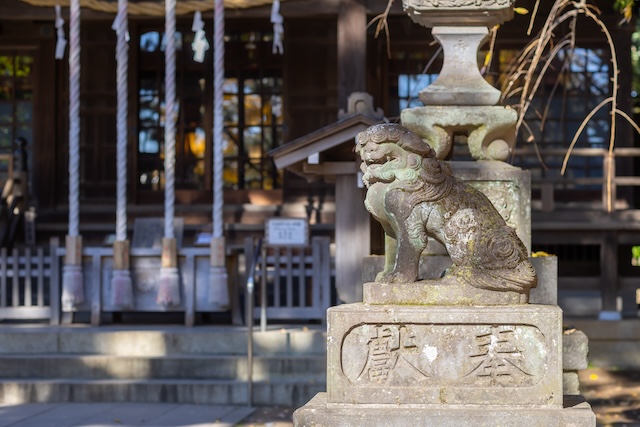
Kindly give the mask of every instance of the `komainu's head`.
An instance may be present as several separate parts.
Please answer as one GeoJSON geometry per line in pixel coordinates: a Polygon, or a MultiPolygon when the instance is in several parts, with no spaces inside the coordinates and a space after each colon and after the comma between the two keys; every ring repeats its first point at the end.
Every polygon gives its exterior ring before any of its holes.
{"type": "Polygon", "coordinates": [[[357,135],[356,151],[363,161],[361,169],[364,174],[363,179],[364,183],[369,186],[377,182],[389,183],[396,180],[411,181],[422,180],[433,184],[442,182],[443,176],[450,174],[447,167],[443,166],[436,158],[434,150],[419,137],[399,124],[379,124],[370,127],[357,135]]]}

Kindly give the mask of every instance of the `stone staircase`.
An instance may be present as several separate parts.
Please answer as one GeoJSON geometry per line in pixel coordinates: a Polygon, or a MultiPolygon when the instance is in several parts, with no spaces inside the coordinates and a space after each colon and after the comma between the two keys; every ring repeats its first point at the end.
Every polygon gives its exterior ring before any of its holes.
{"type": "MultiPolygon", "coordinates": [[[[83,326],[58,327],[13,325],[0,327],[0,404],[15,404],[41,402],[156,402],[232,405],[247,403],[247,328],[226,326],[218,327],[208,326],[189,328],[178,326],[103,326],[98,328],[83,326]]],[[[326,357],[324,328],[318,327],[313,329],[297,328],[276,328],[254,333],[253,405],[285,405],[300,406],[325,388],[326,357]]]]}

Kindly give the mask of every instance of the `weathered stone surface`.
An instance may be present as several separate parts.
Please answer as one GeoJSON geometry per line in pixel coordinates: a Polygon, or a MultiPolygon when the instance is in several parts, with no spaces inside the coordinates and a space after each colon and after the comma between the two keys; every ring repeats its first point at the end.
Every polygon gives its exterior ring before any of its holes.
{"type": "Polygon", "coordinates": [[[494,161],[468,162],[453,161],[449,163],[456,179],[469,185],[482,192],[487,197],[509,226],[515,229],[518,236],[523,242],[529,253],[531,252],[531,180],[530,171],[526,171],[503,162],[494,161]]]}
{"type": "Polygon", "coordinates": [[[589,341],[588,337],[582,331],[573,329],[563,332],[562,342],[563,348],[563,366],[565,370],[570,370],[575,371],[587,369],[588,365],[589,341]]]}
{"type": "Polygon", "coordinates": [[[329,403],[325,393],[319,393],[308,403],[294,413],[293,419],[295,427],[398,427],[402,426],[421,427],[535,427],[596,427],[595,415],[588,403],[578,396],[566,396],[562,408],[527,408],[516,406],[506,406],[490,405],[463,407],[445,407],[438,405],[423,406],[409,405],[354,405],[329,403]]]}
{"type": "Polygon", "coordinates": [[[514,0],[403,0],[403,7],[414,22],[426,27],[432,27],[445,25],[468,26],[485,26],[490,27],[500,24],[513,18],[513,8],[514,0]]]}
{"type": "Polygon", "coordinates": [[[563,371],[563,393],[566,395],[580,395],[580,385],[578,373],[575,371],[563,371]]]}
{"type": "Polygon", "coordinates": [[[436,81],[420,91],[419,98],[424,105],[450,105],[463,106],[475,105],[490,106],[495,105],[499,102],[501,94],[499,90],[486,81],[478,69],[477,52],[480,45],[488,35],[488,27],[437,27],[432,30],[433,37],[440,43],[444,50],[444,61],[442,69],[436,81]]]}
{"type": "Polygon", "coordinates": [[[412,283],[364,283],[363,288],[363,302],[367,304],[383,305],[387,304],[402,305],[463,305],[470,306],[477,305],[479,300],[485,306],[505,305],[526,303],[526,296],[521,293],[509,291],[497,292],[475,287],[455,277],[448,276],[438,280],[425,280],[412,283]]]}
{"type": "Polygon", "coordinates": [[[445,159],[450,156],[452,148],[452,137],[454,132],[464,132],[468,134],[468,142],[470,153],[475,160],[505,160],[515,145],[517,113],[513,110],[500,106],[457,106],[446,105],[442,106],[427,106],[403,109],[401,113],[401,124],[418,135],[433,148],[438,159],[445,159]],[[501,148],[491,149],[492,144],[498,144],[501,148]],[[507,148],[506,157],[503,149],[506,142],[507,148]],[[501,152],[501,156],[493,157],[501,152]]]}
{"type": "Polygon", "coordinates": [[[363,181],[368,188],[365,205],[374,218],[381,223],[385,231],[385,267],[375,280],[380,283],[412,283],[418,278],[419,258],[431,237],[445,246],[454,264],[448,271],[443,284],[453,286],[461,291],[451,295],[459,295],[463,300],[458,301],[454,298],[440,299],[426,298],[422,304],[470,304],[469,296],[476,298],[473,302],[481,304],[527,303],[529,289],[537,283],[535,271],[527,259],[527,250],[513,229],[507,225],[502,217],[483,193],[455,179],[448,165],[435,159],[433,150],[419,137],[398,124],[374,125],[358,135],[356,150],[363,160],[363,181]],[[517,298],[504,302],[502,292],[520,294],[517,298]]]}
{"type": "Polygon", "coordinates": [[[331,308],[328,312],[328,330],[327,379],[328,401],[332,403],[372,404],[509,405],[544,407],[560,407],[562,402],[561,360],[560,348],[561,309],[551,306],[527,305],[496,307],[468,307],[434,306],[428,308],[407,306],[373,306],[362,304],[350,304],[331,308]]]}
{"type": "MultiPolygon", "coordinates": [[[[538,276],[538,282],[536,288],[530,289],[530,295],[529,302],[535,304],[557,305],[557,257],[553,256],[546,257],[530,257],[529,260],[535,269],[538,276]]],[[[447,268],[452,265],[451,258],[447,255],[423,255],[420,258],[418,273],[418,280],[436,279],[441,277],[447,268]]],[[[363,259],[363,264],[362,277],[363,283],[372,282],[375,280],[376,274],[384,268],[384,256],[380,255],[372,255],[363,259]]]]}
{"type": "Polygon", "coordinates": [[[530,258],[530,261],[536,270],[538,277],[538,283],[536,288],[531,288],[529,302],[533,304],[540,304],[557,305],[558,285],[557,262],[557,256],[544,256],[542,257],[534,257],[530,258]]]}

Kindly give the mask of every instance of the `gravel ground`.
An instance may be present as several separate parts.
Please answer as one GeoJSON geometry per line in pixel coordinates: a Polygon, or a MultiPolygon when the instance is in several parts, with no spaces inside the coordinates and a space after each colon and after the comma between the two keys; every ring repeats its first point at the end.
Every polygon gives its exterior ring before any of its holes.
{"type": "MultiPolygon", "coordinates": [[[[640,371],[606,370],[598,368],[590,368],[580,373],[580,377],[582,393],[586,399],[592,406],[597,418],[598,426],[605,427],[620,427],[625,426],[640,427],[640,371]]],[[[259,407],[251,416],[239,423],[237,427],[293,427],[292,415],[295,408],[289,407],[259,407]]]]}
{"type": "Polygon", "coordinates": [[[591,368],[580,372],[581,391],[586,400],[591,404],[596,415],[599,426],[608,427],[631,426],[640,427],[640,371],[608,370],[597,368],[591,368]]]}
{"type": "Polygon", "coordinates": [[[297,408],[276,406],[278,407],[260,407],[250,416],[237,425],[240,427],[289,427],[293,426],[292,419],[293,412],[297,408]]]}

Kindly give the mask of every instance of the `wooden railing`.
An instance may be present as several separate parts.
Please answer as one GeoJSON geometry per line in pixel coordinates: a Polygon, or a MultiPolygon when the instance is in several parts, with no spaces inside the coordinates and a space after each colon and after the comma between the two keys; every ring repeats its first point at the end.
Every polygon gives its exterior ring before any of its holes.
{"type": "MultiPolygon", "coordinates": [[[[602,163],[603,177],[574,177],[566,176],[554,178],[545,178],[539,179],[532,176],[532,187],[541,189],[541,207],[543,212],[551,212],[555,210],[555,199],[554,194],[559,186],[579,186],[596,185],[601,187],[602,197],[602,210],[606,212],[612,212],[616,210],[617,188],[623,186],[640,186],[640,176],[616,176],[616,158],[631,158],[640,157],[640,147],[622,147],[614,149],[611,154],[607,148],[574,148],[571,153],[571,158],[578,157],[602,157],[602,163]]],[[[530,149],[517,149],[514,154],[518,156],[536,157],[555,156],[565,156],[567,149],[541,149],[538,153],[530,149]]]]}
{"type": "Polygon", "coordinates": [[[28,248],[20,250],[14,248],[10,253],[4,248],[0,249],[0,320],[10,319],[31,320],[50,319],[50,302],[55,296],[50,293],[51,283],[58,283],[55,279],[58,275],[57,265],[55,255],[58,245],[58,239],[52,239],[48,253],[42,247],[32,249],[28,248]]]}
{"type": "MultiPolygon", "coordinates": [[[[142,312],[184,312],[185,324],[189,326],[194,325],[196,312],[206,312],[223,311],[228,308],[209,302],[208,295],[210,252],[209,247],[186,247],[178,250],[178,261],[181,295],[181,301],[178,305],[167,307],[156,304],[156,298],[159,274],[161,263],[160,257],[161,253],[160,249],[133,248],[130,250],[131,274],[133,285],[133,306],[128,310],[142,312]]],[[[114,306],[111,300],[111,282],[113,267],[113,249],[109,247],[84,247],[83,252],[83,270],[85,290],[85,301],[73,310],[90,312],[91,323],[98,326],[104,317],[110,313],[122,311],[122,307],[114,306]]],[[[59,318],[61,311],[59,294],[52,310],[52,323],[69,322],[72,312],[63,313],[63,318],[59,318]]],[[[65,248],[57,248],[58,265],[62,266],[65,253],[65,248]]]]}
{"type": "MultiPolygon", "coordinates": [[[[263,246],[256,270],[258,288],[256,294],[254,317],[260,319],[262,329],[266,326],[267,320],[284,320],[303,319],[324,321],[326,317],[326,310],[331,304],[331,261],[329,247],[330,241],[328,237],[314,237],[309,246],[263,246]]],[[[245,244],[245,252],[247,269],[253,262],[251,256],[253,245],[252,239],[248,239],[245,244]]]]}

